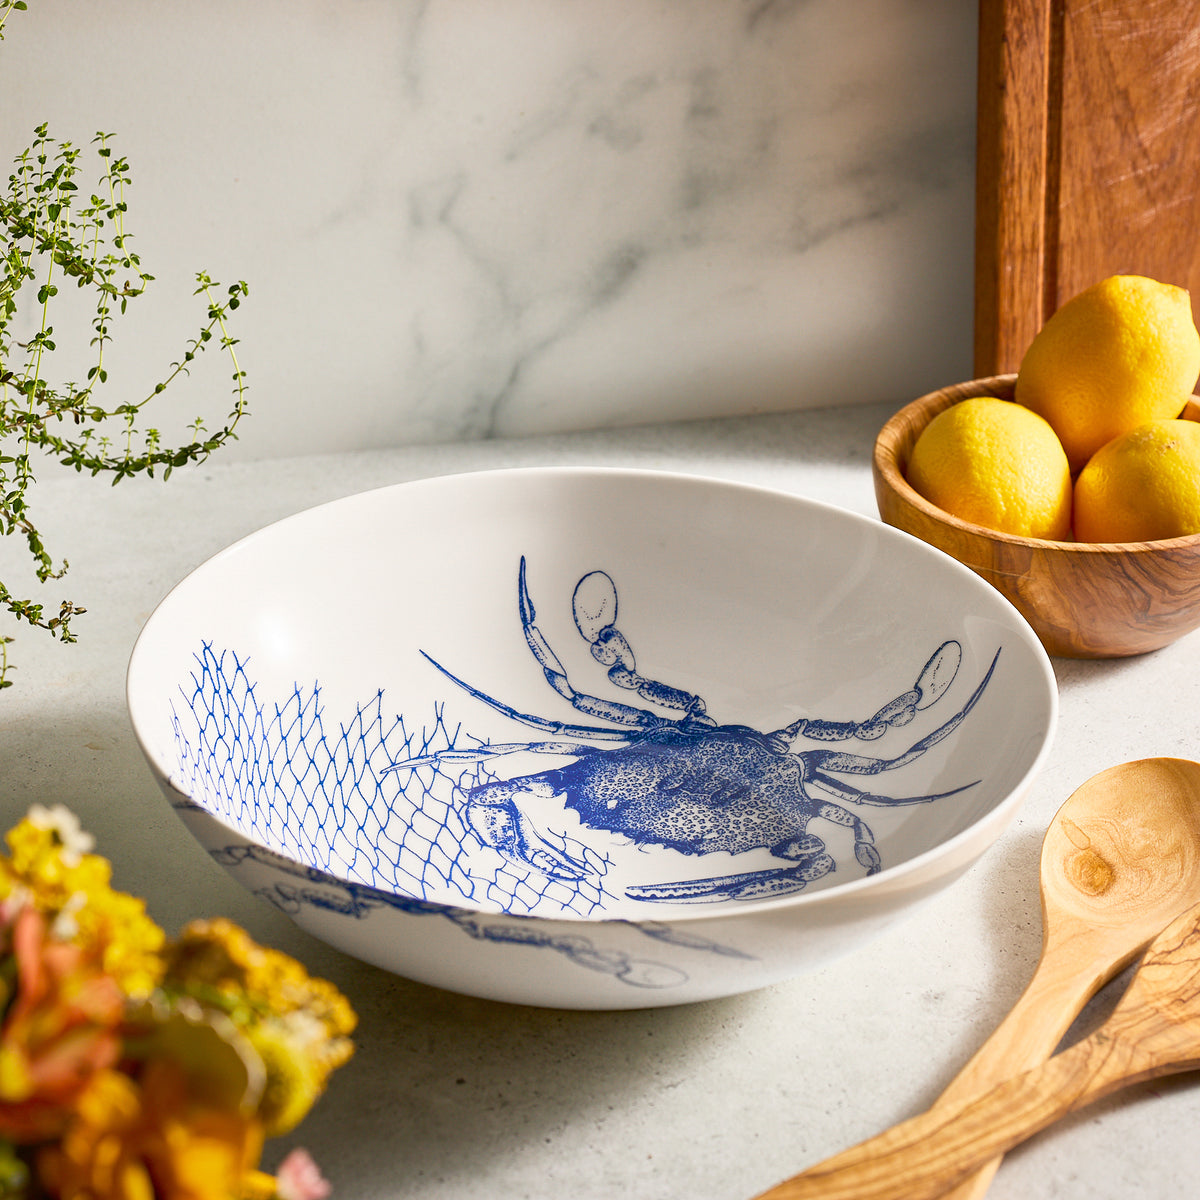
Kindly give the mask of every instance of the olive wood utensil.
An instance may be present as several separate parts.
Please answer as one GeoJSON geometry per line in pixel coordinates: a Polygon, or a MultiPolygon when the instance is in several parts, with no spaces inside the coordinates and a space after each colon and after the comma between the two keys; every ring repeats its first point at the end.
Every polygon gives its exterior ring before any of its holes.
{"type": "MultiPolygon", "coordinates": [[[[1049,1058],[1088,999],[1143,952],[1152,938],[1185,908],[1200,901],[1200,763],[1174,758],[1152,758],[1114,766],[1088,779],[1061,806],[1049,826],[1042,845],[1040,868],[1043,945],[1035,973],[1009,1014],[938,1099],[937,1106],[957,1105],[1049,1058]]],[[[976,1200],[984,1195],[1001,1161],[997,1156],[942,1200],[976,1200]]]]}
{"type": "MultiPolygon", "coordinates": [[[[1130,987],[1106,1023],[1091,1036],[1053,1058],[986,1091],[968,1096],[969,1080],[952,1084],[933,1108],[762,1193],[761,1200],[931,1200],[967,1180],[990,1160],[1067,1113],[1129,1084],[1200,1066],[1200,904],[1195,904],[1155,938],[1130,987]]],[[[1084,951],[1091,937],[1085,912],[1064,923],[1057,920],[1057,906],[1076,892],[1102,898],[1116,886],[1120,868],[1134,875],[1130,897],[1158,892],[1157,874],[1176,881],[1196,876],[1195,821],[1189,812],[1200,775],[1200,765],[1183,760],[1153,759],[1112,768],[1083,785],[1084,801],[1076,808],[1073,795],[1049,829],[1043,851],[1043,901],[1050,919],[1044,960],[1074,961],[1094,993],[1104,978],[1084,951]],[[1144,841],[1167,832],[1162,865],[1157,860],[1155,844],[1144,841]],[[1105,817],[1102,801],[1107,790],[1118,798],[1112,817],[1105,817]],[[1176,822],[1161,817],[1176,807],[1176,822]],[[1119,825],[1123,811],[1132,831],[1119,825]],[[1099,809],[1087,815],[1093,800],[1099,809]]],[[[1063,968],[1039,966],[1038,976],[1054,981],[1063,968]]],[[[1004,1032],[1008,1019],[996,1036],[1022,1043],[1019,1033],[1004,1032]]],[[[1044,1004],[1023,999],[1034,1013],[1044,1004]]],[[[975,1083],[986,1088],[986,1072],[975,1083]]]]}
{"type": "Polygon", "coordinates": [[[1200,904],[1178,917],[1155,939],[1120,1002],[1099,1030],[1040,1065],[999,1085],[952,1112],[940,1105],[821,1163],[766,1193],[773,1200],[934,1200],[990,1158],[1009,1149],[1066,1114],[1132,1084],[1200,1067],[1200,904]]]}

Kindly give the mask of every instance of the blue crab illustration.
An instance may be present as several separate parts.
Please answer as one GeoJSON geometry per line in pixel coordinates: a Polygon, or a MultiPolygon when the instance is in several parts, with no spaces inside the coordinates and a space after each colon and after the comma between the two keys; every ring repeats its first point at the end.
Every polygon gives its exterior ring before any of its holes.
{"type": "Polygon", "coordinates": [[[958,672],[963,652],[958,641],[946,640],[930,656],[910,688],[863,721],[801,719],[772,732],[714,721],[701,697],[638,674],[633,650],[617,626],[617,589],[603,570],[581,577],[571,600],[576,626],[614,687],[634,694],[654,709],[578,692],[537,625],[522,556],[518,574],[518,608],[525,640],[551,687],[581,714],[607,724],[570,723],[521,712],[464,681],[422,650],[423,657],[469,695],[515,721],[550,736],[550,740],[461,747],[392,764],[389,770],[414,769],[430,763],[477,762],[521,751],[570,757],[568,764],[507,779],[493,779],[466,789],[465,818],[481,842],[512,862],[556,879],[580,881],[593,870],[543,837],[522,810],[522,800],[557,800],[576,811],[584,826],[619,833],[637,844],[654,844],[691,856],[767,849],[782,865],[732,874],[629,886],[627,898],[649,901],[707,901],[757,898],[797,891],[837,869],[835,861],[808,825],[816,818],[853,830],[855,857],[870,875],[882,866],[870,827],[844,804],[875,806],[915,805],[943,799],[978,784],[977,780],[945,792],[899,798],[861,790],[835,776],[875,776],[910,763],[954,732],[978,701],[994,672],[1000,651],[960,710],[893,758],[879,758],[828,748],[792,750],[798,737],[817,742],[869,741],[907,723],[942,697],[958,672]]]}

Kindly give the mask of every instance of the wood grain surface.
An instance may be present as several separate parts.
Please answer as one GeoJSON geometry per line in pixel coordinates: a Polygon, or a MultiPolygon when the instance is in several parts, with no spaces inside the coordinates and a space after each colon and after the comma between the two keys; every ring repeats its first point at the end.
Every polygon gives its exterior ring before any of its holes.
{"type": "MultiPolygon", "coordinates": [[[[1051,820],[1043,842],[1039,871],[1044,943],[1034,976],[1005,1018],[937,1100],[936,1107],[947,1111],[964,1104],[1015,1074],[1034,1067],[1049,1058],[1088,999],[1147,948],[1152,939],[1183,910],[1200,903],[1200,763],[1173,758],[1152,758],[1123,763],[1099,772],[1074,791],[1051,820]]],[[[1000,1162],[997,1157],[943,1195],[940,1200],[982,1200],[1000,1162]]]]}
{"type": "MultiPolygon", "coordinates": [[[[998,589],[1021,612],[1051,655],[1079,658],[1123,657],[1161,648],[1200,625],[1200,534],[1153,543],[1094,544],[1033,539],[997,533],[955,518],[919,496],[904,478],[912,449],[923,428],[940,411],[972,395],[1013,399],[1014,374],[979,379],[941,389],[906,405],[887,422],[877,437],[872,464],[877,505],[883,521],[918,537],[958,559],[998,589]]],[[[1200,407],[1192,400],[1181,416],[1200,422],[1200,407]]]]}
{"type": "Polygon", "coordinates": [[[1191,908],[1169,924],[1154,941],[1117,1006],[1099,1029],[1038,1067],[1014,1077],[947,1114],[940,1105],[815,1166],[759,1196],[761,1200],[935,1200],[985,1162],[1062,1117],[1129,1084],[1200,1067],[1200,908],[1191,908]]]}
{"type": "Polygon", "coordinates": [[[1109,274],[1137,273],[1189,288],[1195,308],[1200,295],[1200,171],[1200,0],[980,0],[979,19],[975,372],[979,377],[1015,371],[1034,333],[1063,302],[1109,274]]]}

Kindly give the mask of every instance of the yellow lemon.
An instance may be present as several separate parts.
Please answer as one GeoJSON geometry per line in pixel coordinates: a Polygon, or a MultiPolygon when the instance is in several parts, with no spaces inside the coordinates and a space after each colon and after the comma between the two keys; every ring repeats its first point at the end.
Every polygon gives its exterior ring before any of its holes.
{"type": "Polygon", "coordinates": [[[1071,299],[1051,316],[1031,343],[1019,367],[1014,399],[1046,418],[1057,433],[1067,453],[1073,474],[1103,445],[1150,420],[1179,416],[1200,374],[1200,339],[1192,315],[1188,291],[1138,275],[1117,275],[1104,280],[1071,299]]]}
{"type": "Polygon", "coordinates": [[[1075,484],[1075,533],[1078,540],[1090,542],[1118,542],[1151,541],[1200,532],[1200,424],[1186,420],[1164,419],[1147,423],[1105,445],[1089,460],[1075,484]]]}
{"type": "Polygon", "coordinates": [[[1066,454],[1050,425],[1041,417],[1016,403],[992,397],[969,398],[939,413],[924,429],[913,448],[907,471],[908,482],[927,500],[960,519],[1002,532],[1021,536],[1061,540],[1069,536],[1071,511],[1071,480],[1066,454]]]}

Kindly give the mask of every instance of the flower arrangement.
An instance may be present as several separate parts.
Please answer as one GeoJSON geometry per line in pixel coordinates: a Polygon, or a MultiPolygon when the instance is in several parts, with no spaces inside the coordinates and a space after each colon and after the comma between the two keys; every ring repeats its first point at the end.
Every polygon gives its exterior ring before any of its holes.
{"type": "Polygon", "coordinates": [[[35,806],[7,835],[8,855],[0,853],[0,1197],[24,1200],[324,1200],[330,1187],[305,1151],[293,1149],[273,1176],[258,1168],[265,1138],[293,1130],[321,1094],[332,1071],[349,1059],[356,1017],[343,994],[282,953],[258,945],[241,928],[223,919],[194,921],[172,940],[147,914],[142,900],[112,888],[110,863],[92,851],[94,842],[67,808],[35,806]]]}

